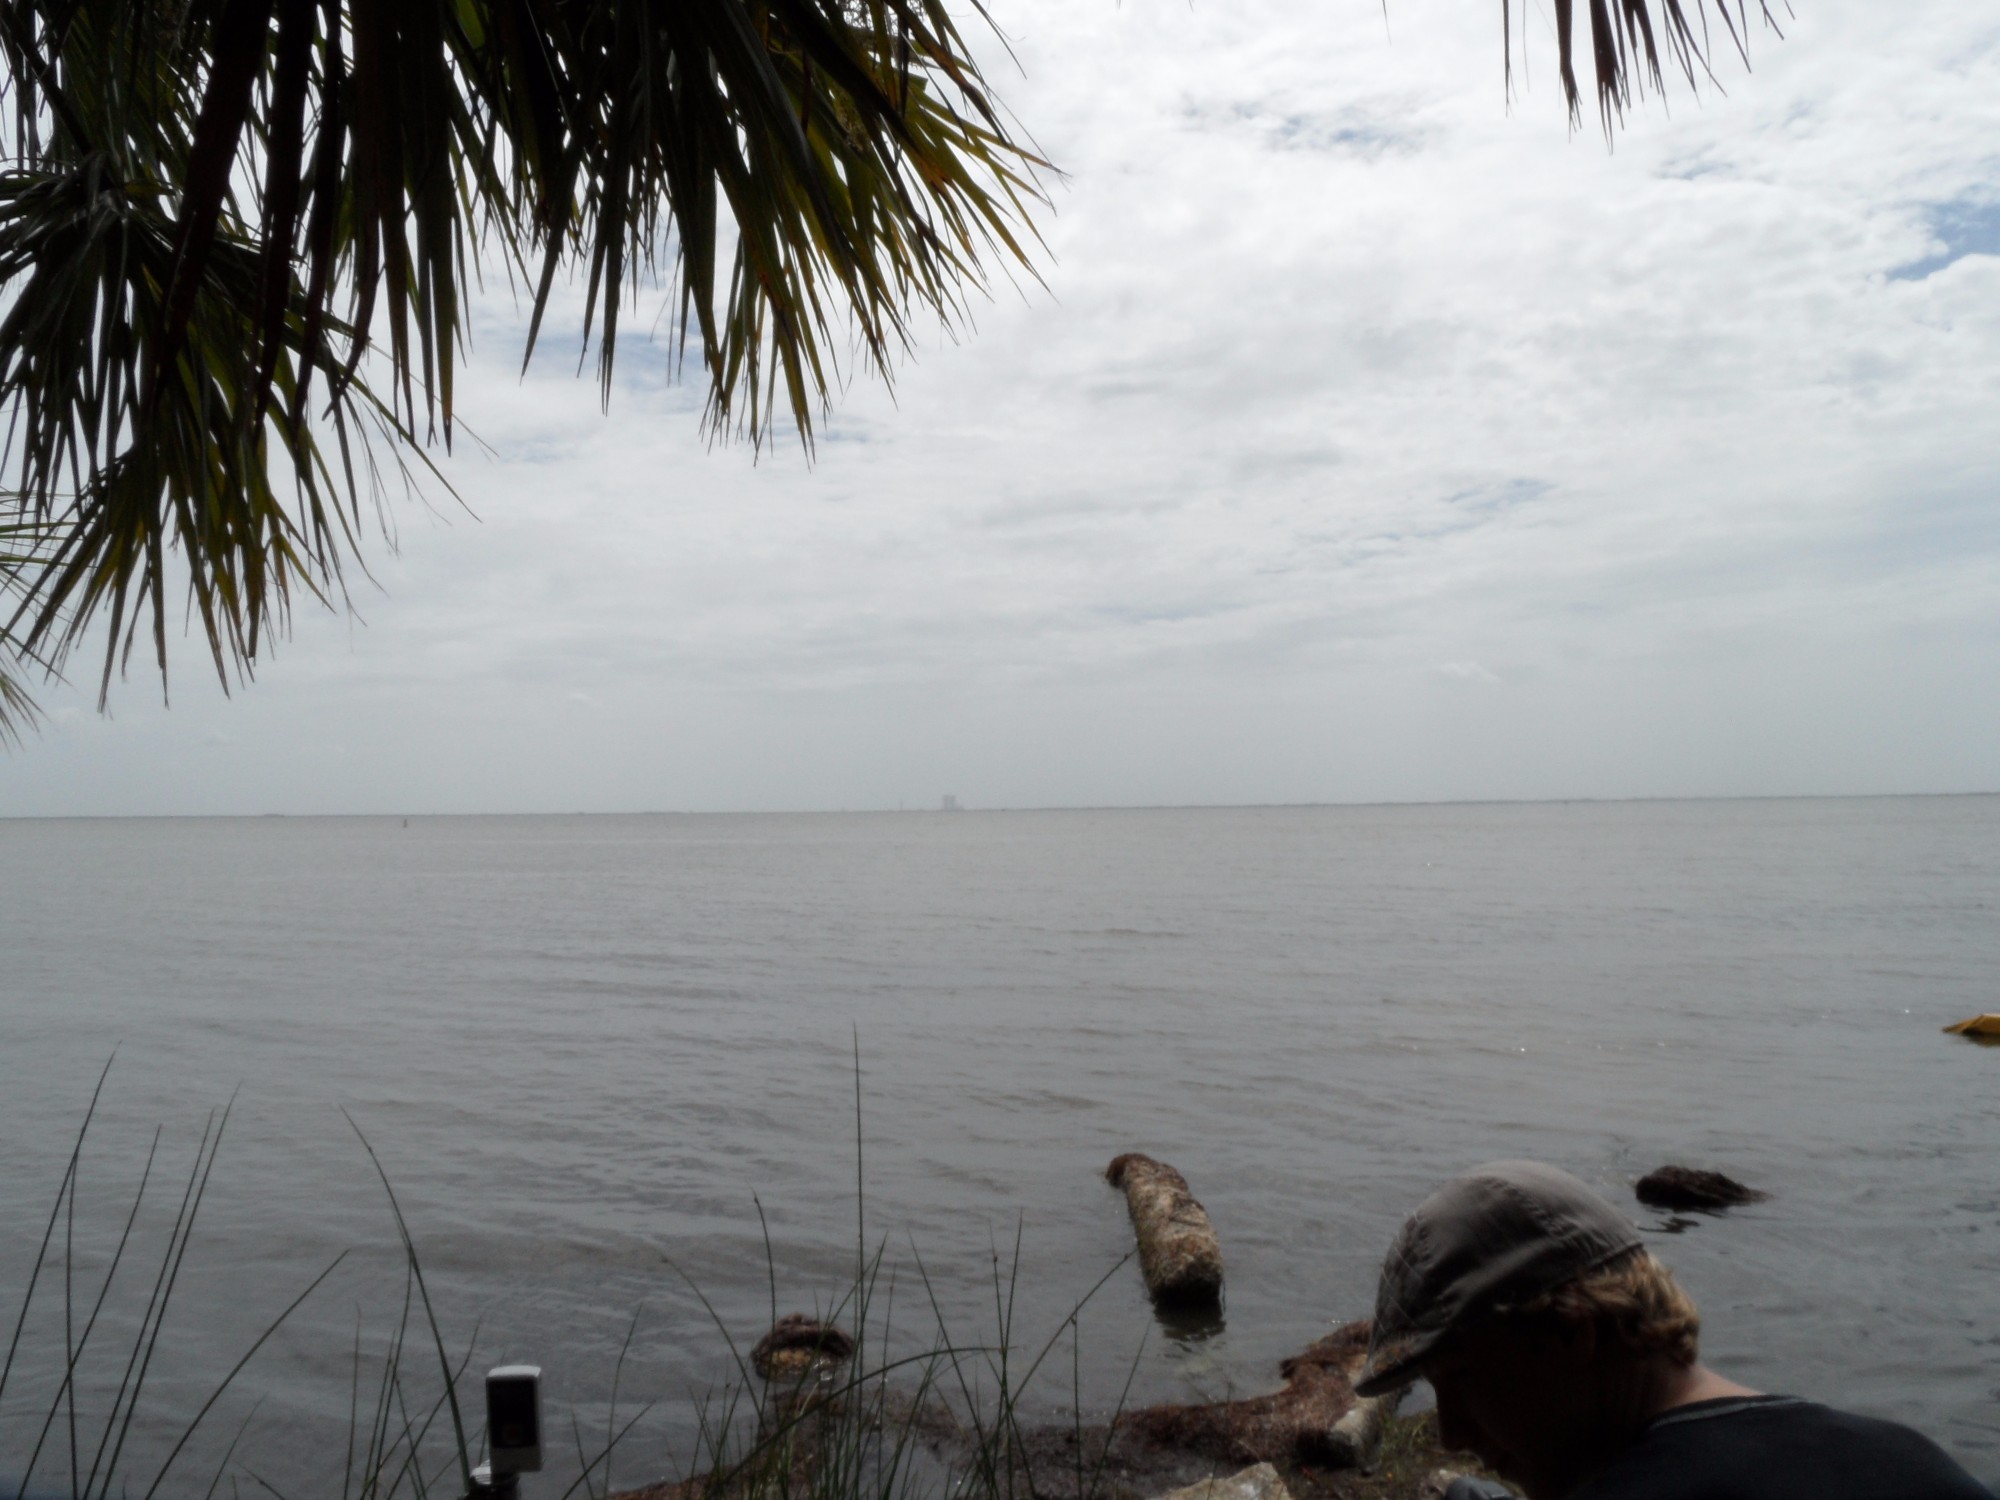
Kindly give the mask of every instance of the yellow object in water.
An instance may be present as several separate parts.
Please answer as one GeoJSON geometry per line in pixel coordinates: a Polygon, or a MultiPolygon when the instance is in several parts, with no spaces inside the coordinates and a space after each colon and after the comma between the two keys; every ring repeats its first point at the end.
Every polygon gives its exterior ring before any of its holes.
{"type": "Polygon", "coordinates": [[[1986,1037],[2000,1037],[2000,1013],[1987,1013],[1942,1028],[1946,1033],[1986,1037]]]}

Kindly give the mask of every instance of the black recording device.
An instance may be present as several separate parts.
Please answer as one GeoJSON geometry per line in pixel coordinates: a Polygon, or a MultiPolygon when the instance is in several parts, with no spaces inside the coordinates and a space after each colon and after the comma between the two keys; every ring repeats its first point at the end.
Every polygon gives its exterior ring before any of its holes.
{"type": "Polygon", "coordinates": [[[517,1475],[541,1471],[543,1465],[540,1366],[518,1364],[496,1367],[488,1371],[485,1382],[489,1460],[474,1471],[475,1483],[488,1495],[505,1497],[517,1494],[517,1475]]]}

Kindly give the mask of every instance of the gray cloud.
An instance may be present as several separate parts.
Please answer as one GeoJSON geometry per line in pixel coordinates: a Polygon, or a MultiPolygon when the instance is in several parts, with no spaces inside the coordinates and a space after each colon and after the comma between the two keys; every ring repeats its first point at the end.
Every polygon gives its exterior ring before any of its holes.
{"type": "MultiPolygon", "coordinates": [[[[1994,35],[1973,15],[1813,0],[1783,43],[1755,38],[1755,73],[1639,110],[1614,149],[1566,130],[1545,40],[1511,113],[1501,97],[1496,23],[1484,4],[1392,7],[1393,42],[1374,8],[1285,0],[1221,7],[1008,0],[996,8],[1024,69],[1006,93],[1067,178],[1054,188],[1045,289],[1000,287],[963,340],[927,331],[891,391],[857,376],[823,430],[816,456],[707,443],[665,337],[624,347],[610,417],[573,369],[581,338],[574,302],[555,308],[535,370],[518,378],[521,319],[502,295],[483,305],[458,401],[479,437],[445,465],[467,505],[394,506],[397,547],[356,590],[365,626],[307,612],[252,688],[225,703],[183,651],[170,713],[136,680],[106,722],[59,689],[49,728],[0,770],[0,812],[930,805],[946,787],[979,804],[1965,789],[2000,785],[2000,453],[1989,431],[2000,387],[2000,259],[1992,250],[1994,35]]],[[[642,297],[633,326],[651,325],[664,299],[642,297]]]]}

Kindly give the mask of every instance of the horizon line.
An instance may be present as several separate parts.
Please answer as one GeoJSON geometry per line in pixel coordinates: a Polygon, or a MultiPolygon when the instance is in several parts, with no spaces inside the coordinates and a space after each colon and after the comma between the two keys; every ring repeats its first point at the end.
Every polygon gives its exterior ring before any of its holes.
{"type": "Polygon", "coordinates": [[[664,808],[536,810],[297,812],[281,811],[189,813],[0,813],[0,821],[79,821],[312,819],[565,818],[822,816],[861,816],[942,814],[1253,811],[1512,806],[1622,805],[1626,804],[1894,800],[1993,797],[2000,789],[1941,791],[1676,794],[1648,794],[1621,796],[1463,797],[1252,802],[1051,804],[978,806],[961,802],[950,808],[928,803],[917,806],[809,807],[756,807],[693,809],[664,808]]]}

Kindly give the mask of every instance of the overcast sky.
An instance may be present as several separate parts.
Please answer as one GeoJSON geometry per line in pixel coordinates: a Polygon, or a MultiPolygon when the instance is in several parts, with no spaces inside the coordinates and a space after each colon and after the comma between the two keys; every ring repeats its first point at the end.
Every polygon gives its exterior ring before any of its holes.
{"type": "Polygon", "coordinates": [[[1067,174],[1044,217],[1046,289],[1001,290],[963,340],[929,337],[890,393],[857,379],[827,422],[817,459],[702,441],[698,389],[671,383],[662,351],[631,341],[608,418],[559,334],[525,383],[516,378],[522,323],[503,295],[483,305],[459,409],[491,449],[448,466],[477,519],[445,500],[396,508],[353,619],[307,610],[251,687],[225,699],[194,640],[180,642],[172,708],[139,669],[98,716],[90,661],[41,696],[48,722],[0,763],[0,813],[394,812],[798,808],[1135,804],[2000,790],[2000,7],[1798,0],[1784,39],[1753,33],[1753,72],[1717,64],[1727,92],[1649,102],[1615,145],[1566,129],[1545,5],[1530,0],[1530,88],[1507,109],[1493,0],[1341,0],[989,0],[1020,61],[990,72],[1025,127],[1067,174]]]}

